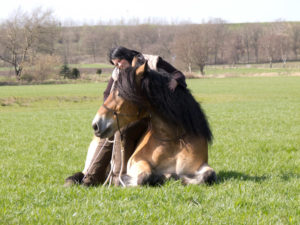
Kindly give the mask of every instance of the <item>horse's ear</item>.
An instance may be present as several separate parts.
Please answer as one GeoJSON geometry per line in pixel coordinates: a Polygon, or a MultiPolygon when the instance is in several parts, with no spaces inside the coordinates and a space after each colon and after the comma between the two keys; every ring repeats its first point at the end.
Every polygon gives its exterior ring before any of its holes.
{"type": "Polygon", "coordinates": [[[147,71],[148,67],[147,60],[145,63],[137,68],[135,73],[136,79],[137,84],[140,85],[141,79],[142,79],[145,72],[147,71]]]}
{"type": "Polygon", "coordinates": [[[137,68],[136,72],[136,76],[144,76],[142,75],[146,72],[144,71],[147,71],[148,67],[147,60],[146,62],[137,68]]]}
{"type": "Polygon", "coordinates": [[[135,56],[134,57],[131,64],[132,67],[135,67],[137,63],[138,59],[138,58],[139,57],[135,56]]]}

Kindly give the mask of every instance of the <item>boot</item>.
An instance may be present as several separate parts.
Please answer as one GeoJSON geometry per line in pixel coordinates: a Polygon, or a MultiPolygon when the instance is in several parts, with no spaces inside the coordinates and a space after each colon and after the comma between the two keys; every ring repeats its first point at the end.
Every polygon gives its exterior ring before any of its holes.
{"type": "Polygon", "coordinates": [[[82,178],[83,180],[84,174],[82,172],[78,172],[74,174],[65,179],[65,182],[64,187],[69,187],[77,184],[81,184],[82,182],[82,178]]]}

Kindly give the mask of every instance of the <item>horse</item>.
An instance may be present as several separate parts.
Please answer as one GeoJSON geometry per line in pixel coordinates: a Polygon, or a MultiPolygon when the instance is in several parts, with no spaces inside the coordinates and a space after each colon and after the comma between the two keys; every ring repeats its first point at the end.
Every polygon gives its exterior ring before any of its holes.
{"type": "Polygon", "coordinates": [[[208,122],[206,116],[201,107],[186,87],[179,86],[173,91],[168,88],[168,84],[171,80],[168,76],[149,69],[148,70],[147,62],[142,65],[134,67],[130,67],[121,71],[112,91],[98,111],[92,123],[95,135],[102,138],[111,137],[114,133],[130,123],[140,120],[143,118],[150,117],[149,128],[138,143],[134,152],[128,161],[127,166],[127,172],[121,177],[126,186],[149,185],[163,184],[165,180],[170,178],[181,179],[183,184],[213,184],[216,180],[216,173],[208,164],[208,145],[212,143],[213,136],[208,122]]]}

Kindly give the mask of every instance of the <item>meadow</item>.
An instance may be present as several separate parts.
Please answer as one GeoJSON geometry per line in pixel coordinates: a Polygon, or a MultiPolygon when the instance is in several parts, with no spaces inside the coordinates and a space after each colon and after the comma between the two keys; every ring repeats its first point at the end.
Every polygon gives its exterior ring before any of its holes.
{"type": "Polygon", "coordinates": [[[106,84],[101,83],[68,84],[56,85],[0,86],[0,93],[0,213],[0,224],[300,224],[300,77],[284,76],[275,77],[244,77],[193,79],[187,80],[188,85],[196,99],[200,102],[208,117],[214,136],[214,141],[209,150],[209,163],[217,172],[218,182],[211,186],[181,185],[179,181],[170,181],[160,187],[140,187],[132,188],[110,187],[95,187],[87,188],[80,186],[63,188],[64,179],[73,173],[83,169],[87,149],[93,135],[91,122],[97,110],[102,103],[102,94],[106,84]]]}

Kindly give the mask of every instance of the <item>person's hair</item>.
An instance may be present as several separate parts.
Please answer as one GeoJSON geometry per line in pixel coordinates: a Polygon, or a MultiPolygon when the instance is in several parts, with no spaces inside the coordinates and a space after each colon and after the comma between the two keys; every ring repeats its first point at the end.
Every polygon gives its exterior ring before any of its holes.
{"type": "Polygon", "coordinates": [[[128,49],[122,46],[118,46],[111,49],[110,50],[108,54],[108,58],[110,63],[113,64],[112,60],[115,59],[120,59],[120,60],[124,59],[131,63],[134,57],[135,56],[142,55],[142,54],[134,50],[128,49]]]}

